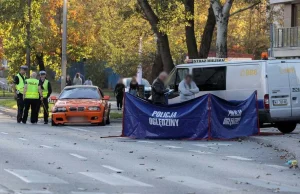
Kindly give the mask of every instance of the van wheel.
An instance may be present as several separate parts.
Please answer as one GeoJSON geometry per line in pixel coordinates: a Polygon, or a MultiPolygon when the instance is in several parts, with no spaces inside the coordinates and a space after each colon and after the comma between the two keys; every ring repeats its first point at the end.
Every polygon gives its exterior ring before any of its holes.
{"type": "Polygon", "coordinates": [[[297,125],[297,123],[285,122],[281,122],[276,124],[279,131],[283,133],[290,133],[294,131],[297,125]]]}

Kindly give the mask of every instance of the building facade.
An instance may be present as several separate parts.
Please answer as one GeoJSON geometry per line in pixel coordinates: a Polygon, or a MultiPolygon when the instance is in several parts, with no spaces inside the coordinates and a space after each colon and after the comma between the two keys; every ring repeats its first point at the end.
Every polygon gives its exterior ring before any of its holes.
{"type": "Polygon", "coordinates": [[[274,24],[271,28],[271,41],[270,56],[277,58],[300,58],[300,0],[270,0],[270,5],[280,5],[280,4],[284,6],[284,18],[283,27],[278,27],[274,24]]]}

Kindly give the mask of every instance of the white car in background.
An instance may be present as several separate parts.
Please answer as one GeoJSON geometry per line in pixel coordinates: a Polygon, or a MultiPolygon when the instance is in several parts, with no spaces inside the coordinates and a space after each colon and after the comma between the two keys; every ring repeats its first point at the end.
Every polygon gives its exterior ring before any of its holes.
{"type": "MultiPolygon", "coordinates": [[[[144,85],[145,97],[145,98],[149,98],[151,95],[151,86],[149,82],[148,80],[147,82],[147,80],[143,78],[142,80],[142,84],[140,85],[144,85]]],[[[133,78],[124,78],[122,79],[124,86],[125,84],[125,92],[129,92],[130,84],[130,83],[132,79],[133,78]]]]}

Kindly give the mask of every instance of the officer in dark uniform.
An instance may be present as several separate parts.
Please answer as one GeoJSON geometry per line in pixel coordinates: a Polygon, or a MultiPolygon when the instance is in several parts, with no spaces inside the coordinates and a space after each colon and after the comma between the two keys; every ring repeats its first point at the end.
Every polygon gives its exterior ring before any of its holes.
{"type": "Polygon", "coordinates": [[[39,80],[36,79],[37,75],[35,72],[32,72],[32,73],[29,79],[26,79],[24,89],[24,107],[25,105],[24,113],[22,121],[23,124],[26,124],[28,116],[29,109],[31,108],[31,123],[33,124],[37,123],[38,114],[37,110],[37,106],[39,103],[39,90],[38,83],[39,85],[39,80]]]}
{"type": "Polygon", "coordinates": [[[25,75],[28,68],[26,65],[20,67],[20,72],[15,76],[14,81],[13,90],[15,94],[15,97],[17,100],[18,113],[17,114],[17,122],[19,123],[22,121],[24,109],[24,103],[23,94],[25,83],[25,79],[26,79],[25,75]]]}
{"type": "Polygon", "coordinates": [[[49,110],[48,99],[50,96],[52,92],[51,84],[50,83],[46,78],[46,72],[44,71],[40,71],[39,74],[40,74],[39,87],[40,99],[38,107],[38,112],[39,112],[41,107],[43,107],[44,111],[44,124],[48,124],[48,116],[49,118],[48,112],[49,110]]]}

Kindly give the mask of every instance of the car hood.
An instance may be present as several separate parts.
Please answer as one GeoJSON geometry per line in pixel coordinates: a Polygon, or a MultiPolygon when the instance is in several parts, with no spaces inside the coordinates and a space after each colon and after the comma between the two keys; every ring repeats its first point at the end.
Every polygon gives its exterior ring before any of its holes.
{"type": "Polygon", "coordinates": [[[65,99],[61,100],[58,100],[55,104],[55,106],[77,106],[75,107],[80,106],[99,106],[100,103],[102,103],[102,100],[88,99],[65,99]]]}

